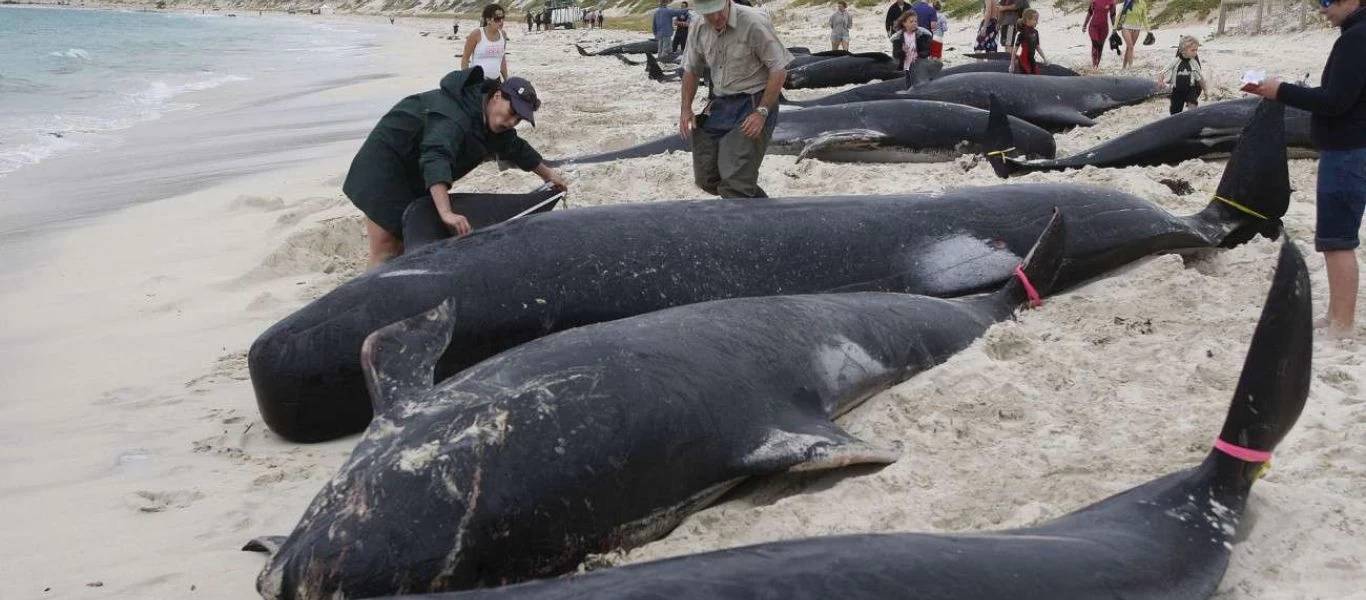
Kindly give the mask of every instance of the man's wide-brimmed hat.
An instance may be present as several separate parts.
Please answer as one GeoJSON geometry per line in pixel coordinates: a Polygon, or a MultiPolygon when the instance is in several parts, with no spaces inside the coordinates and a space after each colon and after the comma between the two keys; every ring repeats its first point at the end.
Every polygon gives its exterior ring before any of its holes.
{"type": "Polygon", "coordinates": [[[705,15],[718,12],[722,10],[726,7],[727,0],[697,0],[694,9],[697,13],[705,15]]]}

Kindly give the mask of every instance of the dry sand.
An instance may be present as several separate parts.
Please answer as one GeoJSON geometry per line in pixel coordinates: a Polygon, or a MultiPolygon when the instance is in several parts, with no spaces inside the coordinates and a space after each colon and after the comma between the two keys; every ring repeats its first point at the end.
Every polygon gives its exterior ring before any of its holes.
{"type": "MultiPolygon", "coordinates": [[[[347,455],[356,437],[315,445],[286,444],[267,430],[257,415],[243,354],[262,329],[359,271],[366,247],[358,214],[340,193],[340,183],[359,139],[336,146],[332,157],[126,210],[37,242],[42,267],[14,282],[0,300],[6,338],[0,442],[4,544],[0,544],[0,598],[250,598],[262,557],[237,550],[251,536],[288,533],[311,498],[347,455]]],[[[1069,293],[990,331],[983,340],[939,368],[877,396],[841,420],[842,426],[872,442],[902,441],[906,456],[889,467],[765,480],[694,516],[665,539],[613,560],[626,562],[793,537],[867,531],[971,531],[1032,525],[1199,460],[1218,430],[1270,281],[1277,244],[1262,240],[1190,261],[1161,256],[1069,293]]],[[[1365,598],[1366,376],[1361,342],[1318,339],[1310,403],[1252,498],[1249,517],[1218,598],[1365,598]]],[[[647,81],[640,67],[575,55],[570,42],[628,42],[644,36],[614,31],[521,33],[512,37],[512,70],[536,82],[546,107],[523,135],[548,156],[619,148],[675,128],[678,87],[647,81]]],[[[774,196],[909,192],[998,183],[987,166],[972,158],[934,165],[844,165],[769,156],[760,180],[774,196]]],[[[571,168],[570,207],[697,197],[687,156],[674,155],[571,168]]],[[[1261,68],[1288,75],[1318,74],[1336,33],[1320,31],[1209,39],[1201,53],[1220,97],[1229,97],[1242,69],[1261,68]]],[[[1021,181],[1067,181],[1108,186],[1145,197],[1178,214],[1199,210],[1218,182],[1223,163],[1192,161],[1179,166],[1034,174],[1021,181]],[[1158,181],[1184,178],[1197,192],[1179,197],[1158,181]]],[[[399,77],[372,83],[397,98],[432,86],[453,65],[454,42],[412,34],[385,48],[399,77]]],[[[1043,45],[1054,61],[1076,67],[1089,62],[1080,16],[1044,9],[1043,45]]],[[[1166,100],[1105,114],[1097,127],[1059,136],[1060,152],[1077,150],[1166,114],[1166,100]]],[[[1312,249],[1315,162],[1298,160],[1290,165],[1295,190],[1286,229],[1307,253],[1312,249]]],[[[787,45],[825,46],[824,10],[774,10],[787,45]]],[[[526,191],[540,182],[533,175],[485,166],[460,183],[461,190],[526,191]]],[[[1159,30],[1157,46],[1141,48],[1137,72],[1153,75],[1168,62],[1178,32],[1208,37],[1211,25],[1159,30]]],[[[853,50],[883,50],[880,13],[858,12],[853,50]]],[[[1316,310],[1321,312],[1327,292],[1320,258],[1309,256],[1316,310]]],[[[947,44],[963,49],[975,24],[958,21],[947,44]]],[[[411,20],[398,26],[441,33],[450,30],[446,21],[411,20]]],[[[1102,71],[1115,73],[1118,59],[1108,53],[1102,71]]]]}

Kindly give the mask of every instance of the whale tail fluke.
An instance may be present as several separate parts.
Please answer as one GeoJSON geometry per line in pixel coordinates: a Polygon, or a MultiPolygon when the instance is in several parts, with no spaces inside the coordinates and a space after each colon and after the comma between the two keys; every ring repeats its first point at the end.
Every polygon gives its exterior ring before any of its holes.
{"type": "Polygon", "coordinates": [[[1010,153],[1014,151],[1014,140],[1009,118],[1003,104],[995,94],[991,94],[986,134],[984,138],[985,156],[997,176],[1002,179],[1010,177],[1014,170],[1014,164],[1010,159],[1010,153]]]}
{"type": "Polygon", "coordinates": [[[1239,492],[1248,489],[1266,467],[1272,451],[1296,423],[1306,403],[1310,383],[1313,328],[1310,284],[1306,265],[1296,245],[1288,237],[1282,244],[1275,273],[1223,426],[1211,453],[1215,466],[1214,480],[1239,492]]]}
{"type": "Polygon", "coordinates": [[[1214,197],[1201,215],[1205,220],[1232,226],[1219,242],[1219,247],[1230,248],[1246,242],[1258,234],[1275,240],[1281,229],[1281,219],[1287,211],[1291,192],[1288,175],[1284,105],[1276,101],[1262,100],[1242,132],[1241,139],[1230,157],[1214,197]]]}
{"type": "Polygon", "coordinates": [[[574,44],[575,48],[581,56],[595,56],[592,54],[583,49],[579,44],[574,44]]]}
{"type": "Polygon", "coordinates": [[[1066,241],[1065,220],[1060,209],[1054,208],[1049,220],[1031,249],[1010,279],[994,296],[1010,311],[1026,302],[1033,302],[1050,293],[1054,289],[1064,262],[1066,241]]]}
{"type": "Polygon", "coordinates": [[[658,61],[652,53],[646,53],[645,55],[647,76],[652,80],[662,83],[665,79],[665,75],[658,61]]]}

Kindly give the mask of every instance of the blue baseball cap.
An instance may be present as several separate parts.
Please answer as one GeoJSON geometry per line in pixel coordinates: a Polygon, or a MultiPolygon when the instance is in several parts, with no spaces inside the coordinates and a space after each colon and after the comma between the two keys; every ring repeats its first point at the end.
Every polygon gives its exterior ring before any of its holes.
{"type": "Polygon", "coordinates": [[[541,105],[540,101],[532,84],[524,78],[518,77],[511,77],[500,85],[500,89],[510,102],[515,113],[522,119],[535,126],[534,113],[541,105]]]}

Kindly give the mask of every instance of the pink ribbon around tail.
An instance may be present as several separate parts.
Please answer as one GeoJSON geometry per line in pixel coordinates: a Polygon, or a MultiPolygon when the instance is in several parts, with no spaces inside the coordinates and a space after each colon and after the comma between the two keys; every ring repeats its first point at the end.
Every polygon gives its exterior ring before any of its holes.
{"type": "Polygon", "coordinates": [[[1251,463],[1261,463],[1270,462],[1273,453],[1269,452],[1256,450],[1243,447],[1230,443],[1216,437],[1214,444],[1214,448],[1228,455],[1243,461],[1251,463]]]}
{"type": "Polygon", "coordinates": [[[1022,284],[1031,303],[1031,307],[1038,307],[1042,305],[1041,297],[1024,272],[1021,266],[1017,265],[1015,269],[1015,276],[1019,279],[1022,284]]]}

